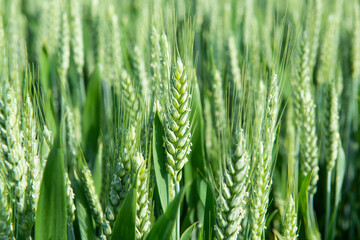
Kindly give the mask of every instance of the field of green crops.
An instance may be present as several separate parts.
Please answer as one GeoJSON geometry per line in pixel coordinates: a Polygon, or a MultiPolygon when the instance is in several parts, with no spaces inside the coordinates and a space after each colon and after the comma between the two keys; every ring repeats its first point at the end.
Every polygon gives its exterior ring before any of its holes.
{"type": "Polygon", "coordinates": [[[360,0],[0,0],[0,240],[111,240],[200,240],[217,239],[285,240],[306,239],[315,240],[360,239],[360,106],[359,102],[360,62],[360,0]]]}

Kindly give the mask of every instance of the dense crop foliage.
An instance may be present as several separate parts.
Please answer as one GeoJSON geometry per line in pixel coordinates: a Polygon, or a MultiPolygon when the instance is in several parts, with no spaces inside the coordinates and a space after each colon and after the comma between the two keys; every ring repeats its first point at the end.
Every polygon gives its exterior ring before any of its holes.
{"type": "Polygon", "coordinates": [[[158,240],[219,239],[282,239],[286,240],[305,239],[317,240],[360,239],[360,165],[359,158],[360,4],[358,0],[43,0],[0,0],[0,239],[153,239],[158,240]]]}

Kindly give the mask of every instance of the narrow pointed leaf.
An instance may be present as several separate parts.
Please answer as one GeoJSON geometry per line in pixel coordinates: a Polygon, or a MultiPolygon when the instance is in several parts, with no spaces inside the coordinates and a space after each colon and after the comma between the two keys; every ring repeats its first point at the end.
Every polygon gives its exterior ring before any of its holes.
{"type": "Polygon", "coordinates": [[[57,135],[54,145],[49,155],[44,172],[43,178],[40,189],[40,193],[36,216],[35,229],[35,238],[38,240],[46,240],[50,239],[55,240],[61,240],[66,239],[67,233],[67,223],[66,200],[65,177],[63,152],[60,146],[59,136],[57,135]]]}
{"type": "Polygon", "coordinates": [[[113,230],[112,238],[113,240],[122,239],[135,240],[136,232],[136,206],[137,196],[136,189],[132,186],[129,192],[128,192],[124,201],[122,204],[117,216],[113,230]]]}
{"type": "Polygon", "coordinates": [[[184,187],[175,197],[174,199],[168,206],[165,213],[156,221],[149,233],[147,237],[147,240],[169,240],[173,231],[176,222],[178,210],[183,199],[186,187],[184,187]]]}
{"type": "Polygon", "coordinates": [[[168,185],[168,174],[166,168],[166,159],[165,150],[163,146],[164,129],[159,117],[158,112],[155,115],[153,127],[153,150],[154,154],[153,155],[155,175],[158,192],[162,208],[164,212],[167,208],[169,202],[168,185]]]}
{"type": "Polygon", "coordinates": [[[193,224],[190,227],[185,230],[180,239],[181,240],[189,240],[191,237],[194,230],[196,226],[197,222],[193,224]]]}

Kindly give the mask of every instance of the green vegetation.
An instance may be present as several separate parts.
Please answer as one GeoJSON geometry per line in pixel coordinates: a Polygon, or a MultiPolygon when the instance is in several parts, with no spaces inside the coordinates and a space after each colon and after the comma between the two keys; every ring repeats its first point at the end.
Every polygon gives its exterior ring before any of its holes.
{"type": "Polygon", "coordinates": [[[0,0],[0,240],[65,239],[187,240],[192,239],[310,240],[360,239],[360,135],[359,131],[360,33],[360,0],[84,0],[0,0]]]}

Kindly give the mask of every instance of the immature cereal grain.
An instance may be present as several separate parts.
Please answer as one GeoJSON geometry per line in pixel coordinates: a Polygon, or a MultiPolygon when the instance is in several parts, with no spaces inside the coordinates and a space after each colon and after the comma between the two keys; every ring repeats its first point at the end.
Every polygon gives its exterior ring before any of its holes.
{"type": "Polygon", "coordinates": [[[13,227],[11,219],[12,219],[12,210],[10,206],[9,195],[7,191],[5,176],[3,174],[1,170],[0,172],[0,240],[14,240],[13,233],[13,227]]]}
{"type": "Polygon", "coordinates": [[[277,74],[274,74],[269,83],[268,92],[266,101],[265,116],[263,126],[261,141],[254,144],[260,144],[255,148],[256,150],[255,155],[257,159],[257,163],[255,167],[254,179],[255,183],[252,190],[250,207],[251,215],[251,239],[261,239],[262,236],[265,229],[265,218],[269,201],[269,197],[272,181],[271,173],[274,160],[273,157],[273,150],[276,134],[278,117],[280,106],[280,99],[279,82],[277,74]]]}
{"type": "Polygon", "coordinates": [[[190,83],[187,77],[185,69],[180,58],[178,57],[174,74],[171,80],[169,101],[167,108],[167,121],[165,131],[165,137],[167,161],[167,169],[170,175],[173,179],[170,185],[170,194],[171,198],[174,197],[174,186],[175,182],[180,182],[182,175],[182,169],[187,162],[188,161],[187,156],[189,154],[191,145],[190,140],[191,135],[190,130],[190,100],[191,96],[190,89],[190,83]]]}
{"type": "Polygon", "coordinates": [[[145,163],[146,163],[141,153],[137,152],[133,157],[134,167],[138,172],[137,179],[137,204],[136,227],[136,239],[143,239],[146,234],[150,229],[150,217],[148,191],[149,193],[149,174],[145,163]]]}
{"type": "Polygon", "coordinates": [[[21,213],[24,209],[25,191],[27,184],[26,177],[27,165],[21,140],[22,133],[20,127],[20,114],[18,110],[17,98],[15,96],[12,88],[10,87],[8,82],[5,83],[2,95],[4,100],[0,102],[0,110],[1,114],[0,125],[2,141],[1,151],[4,160],[4,164],[6,168],[6,172],[12,198],[11,206],[16,209],[15,214],[21,213]]]}
{"type": "Polygon", "coordinates": [[[58,72],[60,80],[62,87],[68,86],[67,85],[67,74],[70,62],[70,37],[69,26],[68,17],[66,12],[62,13],[61,27],[59,39],[57,48],[58,50],[57,56],[58,58],[58,72]]]}
{"type": "Polygon", "coordinates": [[[282,222],[284,229],[283,237],[284,235],[284,240],[296,240],[297,238],[297,230],[298,228],[297,223],[297,219],[296,208],[295,203],[293,198],[290,193],[287,199],[286,204],[285,215],[283,219],[283,224],[282,222]]]}
{"type": "Polygon", "coordinates": [[[71,186],[71,182],[67,173],[65,171],[65,184],[66,188],[67,206],[67,224],[69,228],[71,228],[73,227],[73,223],[75,219],[75,212],[76,208],[75,207],[74,200],[75,196],[73,190],[71,186]]]}
{"type": "Polygon", "coordinates": [[[319,169],[318,162],[318,151],[316,130],[315,119],[315,106],[314,101],[309,90],[301,93],[302,102],[301,111],[301,121],[302,123],[300,129],[300,155],[302,160],[301,169],[304,178],[306,176],[312,171],[310,183],[309,190],[312,195],[316,193],[316,186],[319,178],[318,173],[319,169]]]}
{"type": "Polygon", "coordinates": [[[127,192],[130,188],[133,174],[136,170],[134,168],[133,164],[133,160],[135,153],[136,142],[135,127],[131,125],[126,136],[124,149],[120,159],[117,159],[115,170],[111,183],[109,200],[106,211],[106,216],[110,223],[113,224],[122,203],[125,198],[127,192]]]}
{"type": "Polygon", "coordinates": [[[241,222],[245,214],[246,199],[248,182],[248,172],[250,168],[250,158],[247,152],[245,136],[241,129],[236,135],[231,154],[226,160],[226,163],[224,167],[223,174],[222,184],[217,202],[217,218],[215,228],[218,239],[237,239],[241,226],[241,222]]]}
{"type": "Polygon", "coordinates": [[[214,120],[216,129],[218,134],[222,134],[225,129],[226,125],[226,108],[224,98],[222,77],[219,71],[220,70],[214,69],[213,74],[213,86],[212,88],[213,92],[214,112],[214,120]]]}
{"type": "Polygon", "coordinates": [[[80,180],[84,188],[86,198],[88,203],[94,220],[97,227],[101,228],[101,234],[105,234],[106,236],[110,236],[111,234],[111,230],[109,222],[106,220],[102,210],[100,202],[95,191],[94,183],[90,171],[85,163],[83,163],[83,164],[78,170],[80,180]]]}
{"type": "Polygon", "coordinates": [[[335,81],[326,86],[326,103],[325,117],[324,132],[326,163],[326,167],[327,171],[331,171],[335,166],[338,153],[340,137],[339,132],[339,118],[338,99],[338,95],[335,88],[335,81]]]}
{"type": "Polygon", "coordinates": [[[21,225],[21,230],[24,236],[28,238],[31,236],[31,230],[34,224],[35,220],[35,216],[38,198],[39,196],[41,175],[40,174],[41,168],[39,152],[39,148],[37,136],[37,123],[34,114],[33,106],[29,94],[25,100],[23,108],[22,119],[22,129],[24,137],[23,140],[23,145],[25,152],[25,158],[28,165],[27,176],[27,186],[25,194],[25,207],[20,221],[21,225]]]}
{"type": "Polygon", "coordinates": [[[121,86],[122,100],[125,104],[126,112],[128,115],[130,123],[131,122],[136,122],[137,120],[139,107],[139,101],[136,90],[134,87],[134,83],[125,69],[124,68],[121,72],[121,77],[120,75],[121,82],[121,86]]]}

